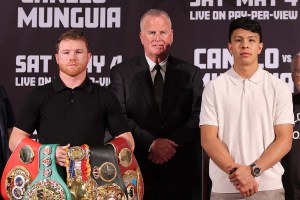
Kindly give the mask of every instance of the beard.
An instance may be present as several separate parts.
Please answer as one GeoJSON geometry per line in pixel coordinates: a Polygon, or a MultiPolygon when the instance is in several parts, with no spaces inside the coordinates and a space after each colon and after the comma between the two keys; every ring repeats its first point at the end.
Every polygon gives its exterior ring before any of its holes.
{"type": "Polygon", "coordinates": [[[61,66],[59,67],[61,72],[62,72],[69,76],[74,77],[75,77],[80,74],[86,71],[86,66],[85,66],[78,64],[76,65],[78,66],[61,66]]]}

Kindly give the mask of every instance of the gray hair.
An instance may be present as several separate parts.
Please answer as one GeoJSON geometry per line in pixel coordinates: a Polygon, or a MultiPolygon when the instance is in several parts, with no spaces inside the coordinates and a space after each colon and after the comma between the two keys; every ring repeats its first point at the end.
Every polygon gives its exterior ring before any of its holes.
{"type": "Polygon", "coordinates": [[[296,53],[292,59],[291,63],[290,64],[291,69],[293,72],[295,65],[295,61],[297,57],[300,57],[300,52],[296,53]]]}
{"type": "Polygon", "coordinates": [[[159,9],[151,9],[149,10],[143,14],[143,15],[140,20],[140,29],[142,32],[142,29],[145,17],[150,16],[154,17],[165,16],[169,22],[172,29],[172,24],[170,16],[164,11],[159,9]]]}

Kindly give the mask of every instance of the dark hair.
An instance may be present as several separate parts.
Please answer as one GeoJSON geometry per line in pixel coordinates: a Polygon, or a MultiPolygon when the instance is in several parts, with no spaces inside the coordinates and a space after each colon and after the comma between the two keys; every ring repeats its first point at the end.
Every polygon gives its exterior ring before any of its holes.
{"type": "Polygon", "coordinates": [[[258,33],[260,38],[259,39],[261,43],[262,41],[262,31],[260,26],[258,22],[248,17],[240,17],[242,18],[238,18],[231,22],[229,30],[229,42],[231,42],[231,38],[233,31],[240,28],[246,30],[250,31],[254,33],[258,33]]]}
{"type": "Polygon", "coordinates": [[[55,46],[56,48],[57,53],[59,50],[59,45],[62,40],[81,40],[85,42],[86,44],[86,46],[89,52],[89,43],[88,39],[85,35],[83,31],[76,29],[71,29],[61,34],[58,39],[55,46]]]}

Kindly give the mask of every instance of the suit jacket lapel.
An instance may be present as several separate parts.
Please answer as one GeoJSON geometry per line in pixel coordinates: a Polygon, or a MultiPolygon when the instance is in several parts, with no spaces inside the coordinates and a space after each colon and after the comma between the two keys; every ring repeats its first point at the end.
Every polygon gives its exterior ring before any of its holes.
{"type": "Polygon", "coordinates": [[[176,98],[177,90],[181,87],[177,85],[182,81],[179,81],[181,76],[181,65],[180,65],[177,63],[173,62],[173,60],[171,56],[169,56],[166,72],[164,86],[164,90],[162,102],[162,113],[163,117],[166,117],[169,112],[169,110],[173,108],[172,103],[173,105],[174,99],[171,98],[176,98]]]}
{"type": "Polygon", "coordinates": [[[143,94],[146,101],[150,108],[156,112],[160,113],[156,105],[153,94],[153,90],[154,90],[150,72],[149,70],[149,66],[144,56],[141,56],[141,57],[138,64],[137,64],[136,68],[138,76],[137,77],[142,89],[143,94]]]}

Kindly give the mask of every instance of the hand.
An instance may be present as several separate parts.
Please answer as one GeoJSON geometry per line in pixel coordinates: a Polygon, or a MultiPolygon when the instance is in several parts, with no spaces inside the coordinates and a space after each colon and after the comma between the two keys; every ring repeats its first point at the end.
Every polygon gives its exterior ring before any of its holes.
{"type": "Polygon", "coordinates": [[[56,150],[56,163],[61,166],[64,167],[66,166],[66,160],[67,154],[66,149],[69,148],[70,148],[70,144],[69,144],[65,146],[58,146],[56,150]]]}
{"type": "Polygon", "coordinates": [[[231,166],[232,168],[236,168],[236,169],[233,173],[228,176],[230,177],[228,177],[233,184],[234,185],[236,186],[239,185],[243,186],[247,184],[253,180],[254,178],[251,173],[251,171],[250,166],[242,165],[234,165],[236,166],[231,166]]]}
{"type": "Polygon", "coordinates": [[[162,164],[166,162],[172,158],[175,155],[176,151],[176,147],[178,146],[174,141],[164,138],[159,138],[154,141],[149,154],[148,159],[157,164],[162,164]]]}
{"type": "Polygon", "coordinates": [[[231,182],[236,188],[238,190],[239,190],[241,194],[245,197],[251,196],[251,195],[255,194],[258,190],[258,184],[253,176],[252,176],[250,167],[245,165],[234,165],[229,168],[228,171],[230,171],[234,168],[236,168],[236,169],[233,173],[229,175],[229,178],[231,182]]]}
{"type": "Polygon", "coordinates": [[[257,191],[258,193],[258,186],[259,186],[255,179],[253,177],[253,181],[252,181],[240,188],[238,186],[237,189],[238,187],[240,192],[244,197],[248,197],[254,195],[257,191]]]}

